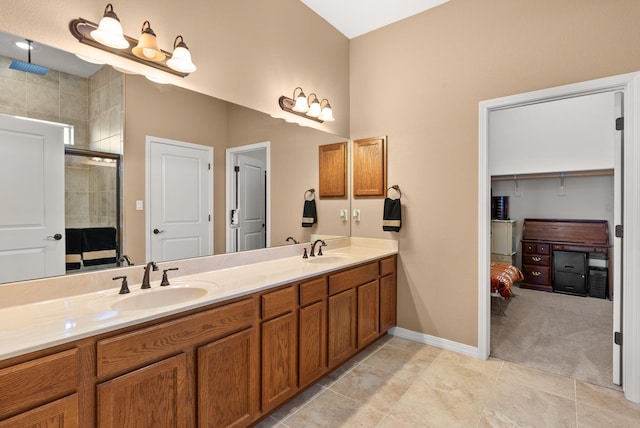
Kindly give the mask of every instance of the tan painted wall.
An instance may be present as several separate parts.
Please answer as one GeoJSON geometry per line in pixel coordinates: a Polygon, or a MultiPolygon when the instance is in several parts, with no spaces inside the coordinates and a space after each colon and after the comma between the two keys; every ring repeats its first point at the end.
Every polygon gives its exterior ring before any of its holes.
{"type": "Polygon", "coordinates": [[[382,200],[354,201],[353,207],[362,209],[362,222],[353,226],[353,236],[397,237],[400,241],[398,322],[401,327],[473,346],[477,345],[477,225],[478,103],[483,100],[639,70],[640,57],[637,53],[637,42],[640,38],[640,3],[636,0],[547,0],[525,1],[501,0],[452,0],[429,11],[352,40],[351,47],[351,139],[387,134],[389,151],[388,161],[389,185],[399,184],[403,195],[403,227],[399,235],[381,231],[382,200]]]}
{"type": "MultiPolygon", "coordinates": [[[[113,3],[114,9],[122,24],[126,34],[137,39],[143,22],[148,19],[158,37],[160,48],[171,52],[175,37],[180,33],[189,47],[198,70],[185,79],[176,77],[168,79],[179,85],[228,101],[264,112],[282,114],[277,102],[280,95],[290,95],[296,86],[330,100],[337,121],[317,127],[339,135],[349,135],[349,40],[298,0],[146,0],[142,1],[122,1],[113,3]]],[[[79,43],[68,30],[69,20],[80,17],[98,23],[107,2],[100,0],[71,0],[37,1],[3,0],[0,16],[0,29],[71,52],[80,53],[144,73],[154,70],[117,57],[79,43]]]]}
{"type": "MultiPolygon", "coordinates": [[[[145,200],[145,156],[146,136],[151,136],[214,147],[214,219],[224,219],[225,193],[225,178],[224,174],[227,125],[227,103],[218,99],[172,86],[153,83],[144,77],[133,75],[125,75],[125,127],[123,173],[123,217],[124,253],[130,256],[136,265],[145,262],[145,211],[136,211],[136,200],[145,200]]],[[[214,254],[224,253],[224,221],[214,221],[214,254]]]]}

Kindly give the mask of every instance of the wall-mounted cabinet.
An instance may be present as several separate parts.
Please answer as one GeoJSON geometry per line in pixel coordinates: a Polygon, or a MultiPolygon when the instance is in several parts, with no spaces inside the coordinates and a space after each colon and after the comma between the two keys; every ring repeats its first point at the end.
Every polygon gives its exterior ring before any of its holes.
{"type": "Polygon", "coordinates": [[[387,170],[386,137],[376,137],[358,140],[354,140],[353,145],[353,194],[355,198],[384,198],[386,193],[387,185],[387,170]]]}
{"type": "Polygon", "coordinates": [[[338,143],[319,146],[319,197],[347,198],[347,142],[338,143]]]}

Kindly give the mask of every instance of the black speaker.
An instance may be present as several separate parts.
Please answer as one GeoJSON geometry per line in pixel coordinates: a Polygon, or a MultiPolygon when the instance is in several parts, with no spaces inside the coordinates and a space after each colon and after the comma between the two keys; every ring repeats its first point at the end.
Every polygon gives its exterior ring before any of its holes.
{"type": "Polygon", "coordinates": [[[491,218],[499,220],[509,220],[509,196],[498,196],[492,197],[491,210],[491,218]]]}

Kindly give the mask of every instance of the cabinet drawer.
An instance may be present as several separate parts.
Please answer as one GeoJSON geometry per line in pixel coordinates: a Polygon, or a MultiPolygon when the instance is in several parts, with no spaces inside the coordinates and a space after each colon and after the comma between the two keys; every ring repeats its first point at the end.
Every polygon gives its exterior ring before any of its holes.
{"type": "Polygon", "coordinates": [[[550,246],[547,244],[535,243],[527,242],[523,242],[522,245],[523,249],[523,253],[528,254],[526,253],[533,254],[541,254],[550,255],[550,246]]]}
{"type": "Polygon", "coordinates": [[[549,266],[550,256],[546,255],[530,254],[526,254],[524,255],[523,256],[523,265],[532,265],[545,266],[549,266]]]}
{"type": "Polygon", "coordinates": [[[311,303],[321,300],[327,296],[327,282],[325,277],[306,282],[300,284],[299,293],[300,294],[299,298],[301,306],[305,306],[311,303]]]}
{"type": "Polygon", "coordinates": [[[265,294],[261,296],[262,304],[262,318],[265,319],[269,318],[292,311],[296,306],[295,288],[292,286],[286,288],[273,292],[265,294]]]}
{"type": "Polygon", "coordinates": [[[332,295],[336,294],[348,289],[371,281],[377,278],[378,274],[378,262],[374,262],[358,267],[339,273],[329,276],[329,294],[332,295]]]}
{"type": "Polygon", "coordinates": [[[380,260],[379,263],[379,272],[380,276],[384,276],[392,273],[396,271],[396,258],[397,257],[393,256],[380,260]]]}
{"type": "Polygon", "coordinates": [[[76,391],[79,378],[79,362],[78,351],[76,348],[40,358],[0,370],[0,416],[20,410],[27,409],[50,399],[76,391]]]}
{"type": "Polygon", "coordinates": [[[550,246],[547,244],[536,244],[536,251],[538,254],[542,254],[549,255],[550,253],[550,246]]]}
{"type": "Polygon", "coordinates": [[[533,266],[525,265],[523,269],[523,273],[525,278],[524,281],[525,282],[533,284],[546,285],[550,285],[550,278],[549,274],[550,272],[549,267],[537,266],[533,266]]]}
{"type": "Polygon", "coordinates": [[[172,321],[160,323],[143,329],[97,341],[97,376],[102,377],[108,376],[144,365],[152,361],[171,355],[184,348],[200,342],[208,341],[225,336],[253,325],[257,317],[255,304],[253,299],[248,299],[239,302],[230,304],[172,321]]]}

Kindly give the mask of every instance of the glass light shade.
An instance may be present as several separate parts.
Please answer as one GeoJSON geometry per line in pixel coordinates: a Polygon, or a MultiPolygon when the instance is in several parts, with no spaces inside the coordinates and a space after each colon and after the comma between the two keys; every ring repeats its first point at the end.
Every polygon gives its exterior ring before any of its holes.
{"type": "Polygon", "coordinates": [[[160,62],[164,60],[166,56],[159,48],[156,35],[150,27],[148,21],[145,21],[141,35],[137,46],[132,49],[132,53],[139,58],[149,61],[160,62]]]}
{"type": "Polygon", "coordinates": [[[316,98],[311,104],[309,110],[306,114],[311,117],[318,117],[321,113],[321,108],[320,103],[316,98]]]}
{"type": "Polygon", "coordinates": [[[300,93],[296,99],[295,104],[292,108],[292,110],[305,113],[309,110],[309,107],[307,103],[307,99],[306,95],[302,92],[300,92],[300,93]]]}
{"type": "Polygon", "coordinates": [[[189,50],[185,47],[179,46],[175,48],[171,58],[167,61],[167,65],[171,68],[177,71],[186,73],[190,73],[196,71],[196,66],[192,63],[191,56],[189,50]]]}
{"type": "Polygon", "coordinates": [[[323,108],[321,113],[319,117],[318,118],[323,121],[333,121],[335,120],[333,116],[331,106],[327,103],[325,107],[323,108]]]}
{"type": "Polygon", "coordinates": [[[113,12],[105,12],[105,16],[101,20],[97,29],[90,32],[92,38],[103,45],[117,49],[125,49],[129,47],[129,42],[124,37],[122,26],[113,12]]]}

